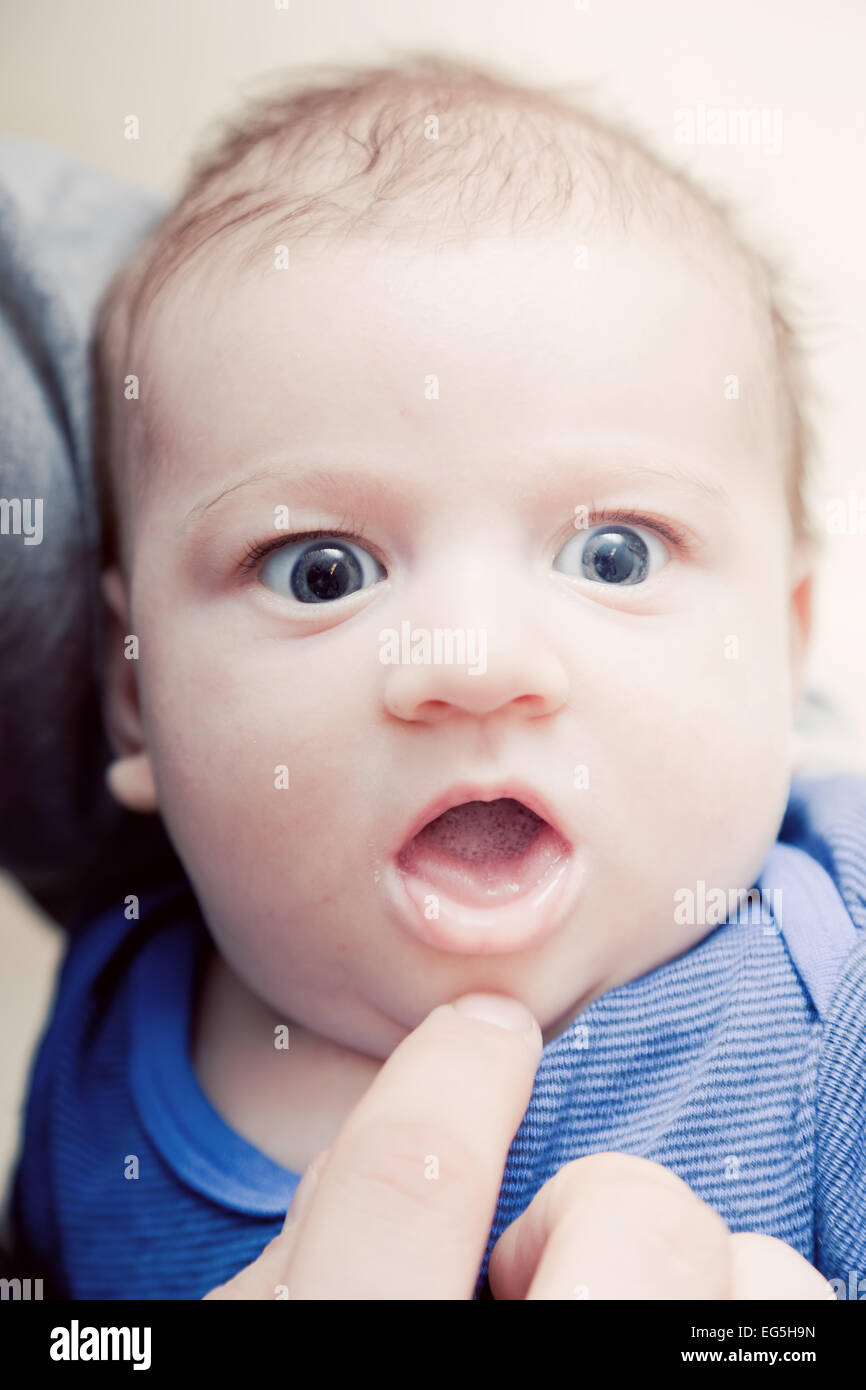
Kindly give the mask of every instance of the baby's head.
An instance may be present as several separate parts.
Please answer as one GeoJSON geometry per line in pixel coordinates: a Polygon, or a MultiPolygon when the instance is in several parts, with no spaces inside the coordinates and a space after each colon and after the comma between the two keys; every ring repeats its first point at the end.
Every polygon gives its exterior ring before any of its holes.
{"type": "Polygon", "coordinates": [[[802,499],[803,441],[796,348],[763,262],[736,238],[723,211],[625,135],[555,99],[453,64],[425,59],[265,101],[201,164],[182,199],[110,289],[98,326],[108,597],[113,612],[106,708],[115,751],[109,785],[126,806],[161,813],[220,953],[246,986],[281,1015],[342,1044],[382,1057],[437,1004],[474,989],[521,997],[552,1038],[591,998],[686,951],[713,927],[677,921],[680,889],[751,887],[777,834],[788,793],[809,618],[810,544],[802,499]],[[415,839],[423,824],[458,802],[499,803],[449,815],[415,839]]]}

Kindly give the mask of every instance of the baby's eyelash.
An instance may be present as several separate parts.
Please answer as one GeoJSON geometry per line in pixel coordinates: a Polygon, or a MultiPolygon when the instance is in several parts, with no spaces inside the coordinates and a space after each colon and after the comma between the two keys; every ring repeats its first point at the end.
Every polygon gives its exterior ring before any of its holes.
{"type": "Polygon", "coordinates": [[[616,523],[627,525],[641,526],[658,533],[676,547],[689,553],[696,541],[694,534],[690,529],[655,514],[614,508],[589,508],[587,527],[579,529],[591,530],[603,523],[616,523]]]}
{"type": "MultiPolygon", "coordinates": [[[[573,523],[559,539],[563,541],[580,529],[588,531],[604,523],[639,526],[658,533],[679,549],[688,553],[692,549],[693,535],[690,530],[654,514],[614,508],[590,508],[586,527],[575,528],[573,523]]],[[[344,517],[335,528],[319,528],[273,536],[264,541],[250,543],[240,563],[241,570],[252,570],[265,556],[289,544],[301,541],[329,538],[341,538],[361,542],[375,554],[375,548],[363,539],[363,523],[351,517],[344,517]]]]}
{"type": "Polygon", "coordinates": [[[362,524],[351,517],[343,517],[336,528],[323,529],[319,528],[300,532],[285,533],[261,542],[250,543],[240,564],[242,570],[252,570],[260,560],[273,551],[292,543],[299,541],[339,537],[362,542],[363,537],[361,533],[362,524]]]}

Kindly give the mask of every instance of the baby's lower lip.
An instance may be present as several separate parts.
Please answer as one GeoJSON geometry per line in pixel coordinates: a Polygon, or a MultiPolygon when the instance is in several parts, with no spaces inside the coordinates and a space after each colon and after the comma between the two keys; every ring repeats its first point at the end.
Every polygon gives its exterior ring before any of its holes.
{"type": "Polygon", "coordinates": [[[383,884],[404,928],[427,945],[457,954],[506,954],[529,948],[556,930],[566,919],[579,890],[582,875],[578,854],[548,826],[517,863],[491,863],[484,871],[472,870],[434,855],[396,857],[388,863],[383,884]]]}

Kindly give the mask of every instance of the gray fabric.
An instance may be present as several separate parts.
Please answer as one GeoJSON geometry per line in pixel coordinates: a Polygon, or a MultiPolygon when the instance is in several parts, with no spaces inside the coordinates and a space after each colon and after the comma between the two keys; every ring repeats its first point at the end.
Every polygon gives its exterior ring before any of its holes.
{"type": "Polygon", "coordinates": [[[42,500],[42,541],[26,545],[24,534],[0,533],[0,865],[16,873],[39,901],[63,921],[100,896],[102,865],[120,880],[147,856],[161,834],[157,819],[127,816],[114,806],[104,789],[103,772],[108,756],[101,724],[96,672],[101,633],[101,606],[98,589],[98,517],[91,464],[89,339],[92,316],[104,285],[163,210],[160,200],[41,141],[0,137],[0,498],[42,500]]]}

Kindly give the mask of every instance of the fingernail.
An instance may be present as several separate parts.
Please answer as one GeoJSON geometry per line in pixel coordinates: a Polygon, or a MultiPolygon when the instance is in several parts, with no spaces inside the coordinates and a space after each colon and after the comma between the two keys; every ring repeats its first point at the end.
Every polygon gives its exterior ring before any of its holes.
{"type": "Polygon", "coordinates": [[[536,1029],[536,1022],[532,1014],[521,1002],[508,996],[481,994],[469,994],[456,1001],[453,1007],[459,1012],[467,1016],[491,1022],[510,1031],[533,1033],[536,1029]]]}

